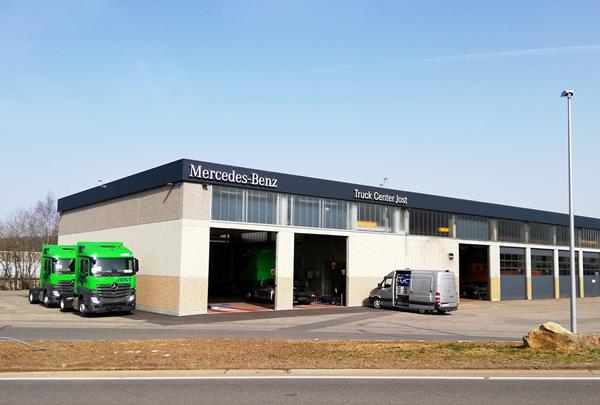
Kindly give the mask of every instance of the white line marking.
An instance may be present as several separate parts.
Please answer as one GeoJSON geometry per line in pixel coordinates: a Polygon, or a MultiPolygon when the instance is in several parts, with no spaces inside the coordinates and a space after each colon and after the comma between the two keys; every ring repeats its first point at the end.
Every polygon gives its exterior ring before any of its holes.
{"type": "Polygon", "coordinates": [[[143,381],[153,381],[194,380],[205,381],[216,380],[356,380],[360,379],[373,380],[478,380],[483,381],[487,380],[508,381],[600,381],[600,376],[566,376],[562,377],[544,376],[534,376],[530,377],[522,376],[517,376],[513,377],[507,376],[374,376],[370,375],[364,376],[302,376],[286,375],[284,376],[126,376],[120,377],[116,376],[98,377],[0,377],[0,382],[5,381],[121,381],[119,380],[128,381],[134,380],[143,381]]]}

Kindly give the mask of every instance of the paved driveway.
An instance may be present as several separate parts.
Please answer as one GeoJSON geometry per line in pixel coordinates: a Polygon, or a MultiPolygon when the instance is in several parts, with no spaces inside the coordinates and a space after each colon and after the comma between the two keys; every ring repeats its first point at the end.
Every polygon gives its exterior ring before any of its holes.
{"type": "MultiPolygon", "coordinates": [[[[174,317],[138,311],[133,315],[125,316],[104,315],[87,318],[81,318],[74,313],[62,313],[55,309],[50,309],[27,303],[26,292],[0,291],[0,336],[28,339],[97,339],[203,337],[248,338],[330,339],[385,340],[389,339],[428,340],[438,339],[451,340],[519,340],[530,329],[546,321],[554,321],[569,327],[569,303],[568,299],[550,300],[490,302],[472,301],[462,302],[459,311],[446,315],[421,315],[417,313],[389,310],[377,310],[370,308],[347,308],[339,307],[301,310],[248,313],[199,315],[186,317],[174,317]]],[[[600,332],[600,298],[578,299],[579,332],[600,332]]]]}

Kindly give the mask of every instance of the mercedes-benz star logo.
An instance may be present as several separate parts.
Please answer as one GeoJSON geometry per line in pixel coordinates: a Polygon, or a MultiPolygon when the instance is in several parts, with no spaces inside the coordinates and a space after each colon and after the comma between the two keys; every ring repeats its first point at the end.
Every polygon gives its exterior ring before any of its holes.
{"type": "Polygon", "coordinates": [[[111,289],[116,290],[118,287],[116,283],[114,283],[111,285],[111,289]]]}

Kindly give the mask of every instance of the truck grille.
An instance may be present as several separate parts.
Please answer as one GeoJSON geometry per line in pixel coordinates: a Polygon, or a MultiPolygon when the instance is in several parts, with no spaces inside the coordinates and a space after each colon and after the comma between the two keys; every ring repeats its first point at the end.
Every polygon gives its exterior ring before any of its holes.
{"type": "Polygon", "coordinates": [[[130,294],[130,285],[126,283],[115,283],[113,284],[101,284],[97,285],[97,293],[98,297],[103,299],[107,302],[116,301],[125,301],[130,294]]]}
{"type": "Polygon", "coordinates": [[[72,294],[74,290],[74,284],[70,281],[58,281],[58,288],[61,293],[68,293],[72,294]]]}

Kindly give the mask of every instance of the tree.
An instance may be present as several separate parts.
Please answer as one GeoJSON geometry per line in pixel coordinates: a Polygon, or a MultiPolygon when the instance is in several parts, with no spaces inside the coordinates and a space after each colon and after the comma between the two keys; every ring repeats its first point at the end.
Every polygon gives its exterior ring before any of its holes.
{"type": "Polygon", "coordinates": [[[40,263],[40,252],[43,244],[57,244],[59,218],[56,208],[56,201],[52,193],[48,193],[44,199],[37,202],[31,209],[18,209],[8,215],[4,221],[0,222],[0,273],[3,280],[0,287],[12,289],[30,288],[37,277],[40,263]]]}

